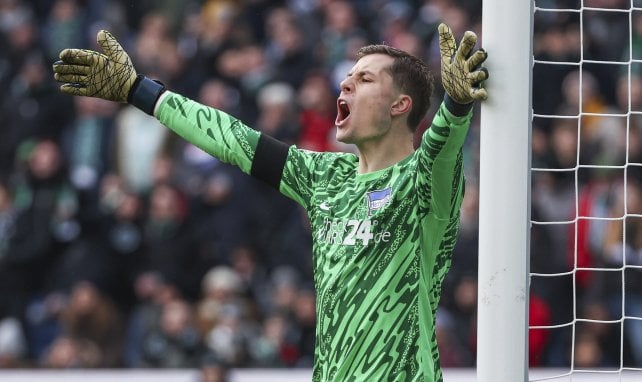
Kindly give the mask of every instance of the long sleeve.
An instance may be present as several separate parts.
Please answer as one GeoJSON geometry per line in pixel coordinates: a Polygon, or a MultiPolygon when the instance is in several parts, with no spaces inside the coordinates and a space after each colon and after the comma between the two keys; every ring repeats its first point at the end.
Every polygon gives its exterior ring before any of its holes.
{"type": "Polygon", "coordinates": [[[425,132],[419,149],[419,155],[417,189],[420,194],[419,202],[422,212],[433,214],[438,220],[450,220],[459,210],[463,196],[463,170],[462,147],[466,137],[473,111],[468,110],[462,115],[456,115],[447,108],[447,102],[443,102],[440,106],[429,129],[425,132]]]}
{"type": "Polygon", "coordinates": [[[261,133],[250,128],[234,117],[222,111],[198,103],[178,94],[169,92],[158,107],[156,115],[160,122],[188,141],[192,143],[206,152],[224,162],[238,166],[244,172],[250,174],[252,170],[252,165],[261,133]]]}

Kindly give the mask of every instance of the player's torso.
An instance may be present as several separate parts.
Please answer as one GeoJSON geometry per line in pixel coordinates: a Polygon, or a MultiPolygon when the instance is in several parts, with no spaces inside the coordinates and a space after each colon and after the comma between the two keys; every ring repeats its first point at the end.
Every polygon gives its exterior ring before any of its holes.
{"type": "Polygon", "coordinates": [[[398,166],[366,176],[358,176],[349,170],[337,172],[313,192],[309,213],[314,241],[315,282],[317,287],[318,330],[315,380],[412,380],[420,374],[418,341],[420,322],[418,295],[421,254],[420,241],[421,225],[417,207],[417,196],[415,188],[416,166],[412,157],[398,166]]]}

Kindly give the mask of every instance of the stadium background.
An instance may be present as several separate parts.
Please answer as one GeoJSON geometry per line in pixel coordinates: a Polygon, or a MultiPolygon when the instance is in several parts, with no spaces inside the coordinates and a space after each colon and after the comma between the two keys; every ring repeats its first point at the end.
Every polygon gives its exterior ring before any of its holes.
{"type": "MultiPolygon", "coordinates": [[[[169,88],[237,116],[256,129],[311,150],[353,150],[333,140],[337,85],[352,65],[356,48],[370,42],[385,42],[423,57],[438,74],[439,54],[435,33],[439,21],[448,23],[457,37],[472,29],[481,37],[481,1],[432,0],[356,1],[331,0],[245,1],[0,0],[0,219],[0,368],[310,368],[313,354],[314,314],[309,227],[302,209],[269,188],[199,151],[133,108],[90,98],[72,98],[59,94],[49,69],[63,47],[96,48],[95,33],[102,28],[112,31],[132,57],[138,72],[163,81],[169,88]]],[[[437,325],[443,367],[473,367],[475,360],[479,122],[478,109],[465,148],[467,183],[460,238],[454,252],[453,268],[446,281],[437,325]]],[[[615,165],[642,160],[641,123],[632,115],[628,131],[622,118],[587,116],[580,137],[573,119],[535,119],[533,127],[533,167],[566,168],[581,163],[615,165]]],[[[631,37],[627,21],[616,13],[586,12],[581,36],[577,14],[561,12],[536,17],[533,47],[537,60],[576,61],[581,57],[616,61],[642,57],[642,19],[634,12],[631,37]]],[[[573,268],[574,254],[583,266],[618,266],[623,224],[584,222],[575,247],[573,226],[533,226],[531,271],[562,273],[573,268]]],[[[622,172],[582,170],[577,193],[572,175],[562,172],[533,173],[533,220],[565,220],[574,218],[576,198],[584,209],[622,216],[622,172]]],[[[625,337],[621,355],[619,326],[586,324],[577,326],[575,365],[585,367],[617,367],[622,356],[626,366],[642,366],[642,326],[625,337]]],[[[584,66],[582,111],[627,113],[631,87],[631,110],[642,111],[639,71],[635,67],[631,77],[609,65],[584,66]]],[[[577,66],[535,65],[532,107],[537,114],[575,115],[579,110],[577,66]]],[[[586,317],[604,320],[620,318],[622,295],[618,278],[607,273],[582,272],[577,279],[577,310],[586,317]]],[[[530,309],[531,325],[546,325],[573,320],[572,279],[563,277],[533,282],[530,309]]],[[[530,365],[566,368],[570,363],[570,337],[562,330],[530,331],[530,365]]],[[[642,221],[629,218],[627,225],[627,253],[642,263],[642,221]]],[[[642,213],[640,173],[627,171],[628,213],[642,213]]],[[[639,309],[642,291],[637,277],[626,287],[628,306],[639,309]]],[[[584,6],[628,8],[629,0],[584,0],[584,6]]],[[[578,9],[579,0],[541,0],[539,5],[578,9]]],[[[436,107],[443,94],[439,85],[432,103],[436,107]]]]}

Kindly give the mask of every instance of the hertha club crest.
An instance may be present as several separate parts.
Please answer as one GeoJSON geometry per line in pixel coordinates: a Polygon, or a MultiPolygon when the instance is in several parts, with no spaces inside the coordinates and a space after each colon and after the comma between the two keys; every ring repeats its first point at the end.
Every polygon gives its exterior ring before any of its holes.
{"type": "Polygon", "coordinates": [[[369,215],[372,215],[375,211],[380,209],[390,203],[391,195],[391,191],[392,193],[391,186],[387,188],[382,190],[371,191],[366,194],[369,215]]]}

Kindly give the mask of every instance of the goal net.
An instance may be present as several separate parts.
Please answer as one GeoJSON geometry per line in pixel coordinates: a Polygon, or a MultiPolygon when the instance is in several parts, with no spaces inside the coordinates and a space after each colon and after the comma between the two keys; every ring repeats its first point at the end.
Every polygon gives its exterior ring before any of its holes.
{"type": "Polygon", "coordinates": [[[540,381],[642,381],[642,0],[483,0],[482,41],[490,55],[487,64],[491,76],[486,85],[491,96],[481,107],[479,218],[479,247],[477,373],[479,382],[540,381]]]}
{"type": "Polygon", "coordinates": [[[535,0],[533,8],[532,127],[529,300],[528,361],[531,368],[554,367],[555,371],[530,372],[529,380],[582,381],[642,381],[642,0],[535,0]]]}

